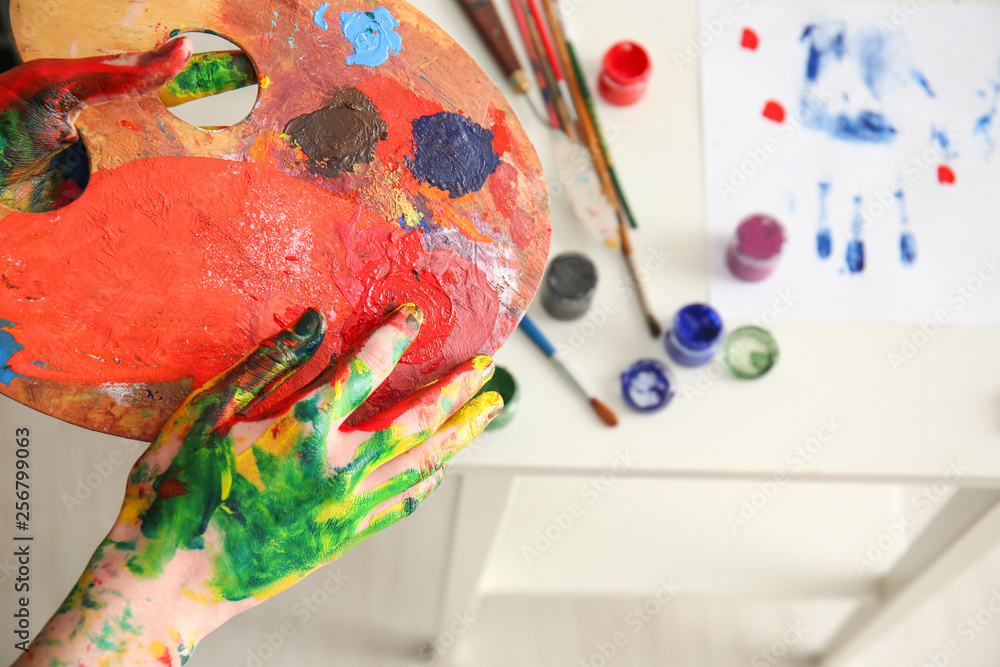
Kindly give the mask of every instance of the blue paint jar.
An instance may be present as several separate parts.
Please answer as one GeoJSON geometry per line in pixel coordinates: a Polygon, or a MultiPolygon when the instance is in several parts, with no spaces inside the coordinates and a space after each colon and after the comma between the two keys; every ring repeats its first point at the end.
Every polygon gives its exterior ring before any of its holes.
{"type": "Polygon", "coordinates": [[[710,361],[718,349],[723,339],[723,324],[720,316],[712,307],[702,304],[691,304],[680,309],[674,318],[672,326],[665,339],[665,347],[670,357],[678,364],[689,367],[700,366],[710,361]]]}
{"type": "Polygon", "coordinates": [[[627,405],[635,411],[648,413],[660,410],[668,404],[675,394],[677,383],[669,369],[659,361],[651,359],[643,359],[636,362],[626,371],[621,375],[621,384],[623,397],[627,405]]]}

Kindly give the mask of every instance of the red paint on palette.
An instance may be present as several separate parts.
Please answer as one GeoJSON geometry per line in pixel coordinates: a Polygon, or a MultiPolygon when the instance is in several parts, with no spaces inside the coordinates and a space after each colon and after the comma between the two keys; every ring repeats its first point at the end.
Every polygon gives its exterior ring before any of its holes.
{"type": "MultiPolygon", "coordinates": [[[[74,384],[174,382],[190,376],[195,387],[225,369],[260,341],[294,320],[308,304],[325,312],[330,328],[322,348],[298,375],[309,379],[399,304],[414,301],[426,315],[419,335],[393,376],[409,389],[431,380],[443,360],[468,359],[489,340],[501,305],[481,268],[446,249],[423,250],[421,233],[385,225],[382,217],[355,202],[350,195],[339,195],[279,172],[269,165],[189,157],[166,157],[135,161],[95,174],[87,191],[94,195],[75,202],[75,217],[54,213],[31,215],[16,213],[4,219],[6,245],[0,251],[7,282],[20,288],[0,291],[0,312],[15,322],[21,350],[8,361],[14,373],[74,384]],[[46,261],[18,262],[9,249],[46,261]],[[309,251],[311,262],[288,260],[309,251]],[[215,203],[210,209],[201,204],[207,196],[215,203]],[[241,246],[230,241],[237,236],[247,239],[241,246]],[[268,295],[258,302],[249,294],[268,295]]],[[[304,382],[293,380],[278,388],[269,400],[276,403],[304,382]]]]}
{"type": "Polygon", "coordinates": [[[134,131],[138,131],[142,129],[141,126],[133,122],[126,120],[120,120],[119,123],[120,126],[134,131]]]}
{"type": "Polygon", "coordinates": [[[946,165],[939,165],[937,172],[939,182],[943,184],[954,184],[956,180],[955,174],[951,168],[946,165]]]}
{"type": "Polygon", "coordinates": [[[750,50],[754,50],[758,47],[759,41],[758,35],[751,28],[744,28],[742,35],[741,42],[742,47],[750,50]]]}
{"type": "Polygon", "coordinates": [[[781,104],[773,100],[768,100],[764,107],[762,114],[764,117],[777,123],[782,123],[785,118],[785,110],[781,104]]]}

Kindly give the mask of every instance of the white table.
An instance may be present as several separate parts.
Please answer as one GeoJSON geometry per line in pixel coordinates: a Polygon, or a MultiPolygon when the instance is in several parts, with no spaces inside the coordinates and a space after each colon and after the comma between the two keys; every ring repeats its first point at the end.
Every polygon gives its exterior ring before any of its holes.
{"type": "MultiPolygon", "coordinates": [[[[837,664],[987,548],[1000,524],[1000,332],[994,327],[945,327],[924,338],[918,325],[783,322],[781,312],[795,307],[795,284],[774,284],[776,312],[760,314],[780,344],[781,361],[769,375],[755,382],[736,381],[718,367],[675,369],[684,389],[664,412],[650,416],[629,412],[618,392],[618,376],[642,356],[667,360],[661,343],[649,338],[635,299],[616,287],[629,284],[622,259],[589,237],[572,218],[565,195],[553,198],[553,251],[582,250],[597,262],[601,281],[589,318],[570,323],[553,321],[536,303],[529,313],[554,342],[573,348],[571,360],[622,419],[617,429],[606,429],[524,335],[517,333],[495,358],[515,374],[521,386],[521,403],[514,422],[475,444],[452,467],[464,476],[442,623],[489,592],[653,592],[657,562],[669,556],[694,568],[692,594],[802,594],[863,596],[866,600],[823,652],[829,664],[837,664]],[[858,572],[851,557],[906,512],[915,524],[870,571],[858,572]],[[579,500],[582,517],[540,558],[515,554],[579,500]],[[777,474],[788,477],[750,526],[731,531],[727,517],[777,474]],[[612,474],[616,484],[591,507],[580,489],[589,480],[611,470],[617,454],[627,451],[631,459],[612,474]],[[769,548],[778,566],[745,567],[710,554],[741,551],[766,560],[769,548]],[[913,359],[894,369],[887,358],[908,340],[921,346],[913,359]],[[788,545],[806,542],[794,557],[819,561],[817,568],[788,571],[788,545]],[[699,560],[677,554],[677,542],[704,540],[706,557],[699,560]],[[768,539],[747,538],[766,522],[773,531],[768,539]],[[662,511],[686,500],[690,506],[680,511],[662,511]],[[717,579],[707,575],[714,563],[720,567],[717,579]]],[[[646,45],[655,66],[648,96],[632,108],[598,107],[612,128],[611,149],[640,227],[633,236],[639,264],[651,268],[647,288],[663,324],[683,304],[708,299],[708,256],[697,65],[678,69],[673,59],[700,30],[696,1],[607,3],[565,0],[583,66],[593,84],[602,54],[613,42],[628,38],[646,45]]],[[[502,87],[503,76],[451,0],[426,0],[417,4],[461,43],[502,87]]],[[[553,183],[557,178],[548,131],[524,103],[513,100],[553,183]]],[[[1000,280],[977,296],[1000,303],[1000,280]]],[[[500,1],[497,8],[509,19],[508,4],[500,1]]],[[[738,21],[725,29],[737,35],[738,21]]]]}

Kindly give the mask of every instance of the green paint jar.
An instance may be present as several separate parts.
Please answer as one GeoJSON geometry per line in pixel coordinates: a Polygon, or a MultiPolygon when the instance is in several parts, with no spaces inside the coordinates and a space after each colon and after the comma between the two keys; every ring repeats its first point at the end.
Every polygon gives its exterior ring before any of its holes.
{"type": "Polygon", "coordinates": [[[735,377],[742,379],[756,379],[767,373],[777,361],[779,354],[777,345],[773,337],[768,331],[756,326],[746,326],[737,329],[730,333],[723,346],[722,359],[725,366],[735,377]]]}

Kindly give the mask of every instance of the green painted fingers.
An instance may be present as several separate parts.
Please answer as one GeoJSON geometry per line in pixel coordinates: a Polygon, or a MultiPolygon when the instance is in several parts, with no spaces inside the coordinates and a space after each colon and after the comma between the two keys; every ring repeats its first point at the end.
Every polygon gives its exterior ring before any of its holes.
{"type": "Polygon", "coordinates": [[[351,428],[344,421],[386,378],[418,334],[422,317],[417,306],[405,305],[390,315],[382,326],[280,406],[251,421],[239,416],[247,406],[296,371],[317,349],[325,331],[321,314],[307,312],[296,324],[265,342],[234,367],[189,397],[137,465],[113,539],[136,543],[126,567],[142,577],[159,577],[182,549],[203,559],[207,576],[197,594],[208,601],[263,599],[296,582],[317,567],[343,554],[363,539],[412,512],[440,483],[446,463],[485,427],[502,406],[499,395],[488,393],[470,401],[493,371],[489,357],[475,357],[386,412],[351,428]]]}

